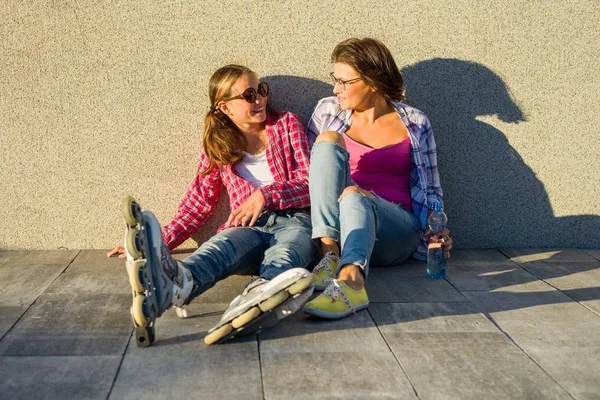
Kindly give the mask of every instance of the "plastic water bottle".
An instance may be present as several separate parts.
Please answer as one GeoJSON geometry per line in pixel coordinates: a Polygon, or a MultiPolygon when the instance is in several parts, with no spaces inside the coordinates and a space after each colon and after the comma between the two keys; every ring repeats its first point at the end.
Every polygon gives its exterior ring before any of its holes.
{"type": "MultiPolygon", "coordinates": [[[[428,245],[427,260],[427,274],[433,279],[442,279],[446,276],[447,270],[447,262],[444,250],[442,247],[442,243],[431,243],[428,245]]],[[[433,209],[427,220],[428,225],[432,236],[442,232],[446,229],[447,217],[441,207],[441,203],[438,200],[433,203],[433,209]]]]}

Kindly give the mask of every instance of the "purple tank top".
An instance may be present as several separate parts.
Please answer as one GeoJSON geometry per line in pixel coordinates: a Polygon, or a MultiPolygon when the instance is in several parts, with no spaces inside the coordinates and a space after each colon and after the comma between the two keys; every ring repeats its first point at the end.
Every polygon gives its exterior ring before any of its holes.
{"type": "Polygon", "coordinates": [[[379,149],[374,149],[355,141],[347,135],[343,135],[350,157],[349,161],[352,180],[364,190],[372,191],[385,200],[401,205],[406,210],[411,211],[412,207],[409,178],[410,178],[411,147],[410,138],[408,137],[399,143],[379,149]]]}

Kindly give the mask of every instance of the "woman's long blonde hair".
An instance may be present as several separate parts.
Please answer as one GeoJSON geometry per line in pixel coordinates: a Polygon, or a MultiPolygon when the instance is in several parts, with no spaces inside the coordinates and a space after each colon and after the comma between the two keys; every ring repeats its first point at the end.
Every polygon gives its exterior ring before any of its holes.
{"type": "Polygon", "coordinates": [[[231,89],[238,79],[244,75],[248,74],[257,75],[247,67],[239,65],[231,64],[220,68],[211,76],[209,83],[209,98],[211,106],[205,118],[204,131],[202,142],[204,150],[210,162],[208,168],[201,173],[206,175],[213,171],[215,167],[220,166],[231,165],[243,159],[243,152],[246,148],[247,144],[247,140],[230,118],[217,108],[218,103],[231,97],[231,89]]]}

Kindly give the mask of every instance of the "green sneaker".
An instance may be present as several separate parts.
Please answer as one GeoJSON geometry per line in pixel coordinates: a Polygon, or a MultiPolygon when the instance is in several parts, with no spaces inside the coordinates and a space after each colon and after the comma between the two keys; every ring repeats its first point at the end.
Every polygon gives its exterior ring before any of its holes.
{"type": "Polygon", "coordinates": [[[345,317],[369,306],[369,300],[366,291],[364,287],[358,291],[351,288],[343,282],[338,280],[334,279],[330,285],[318,296],[304,306],[304,312],[310,315],[327,319],[337,319],[345,317]]]}

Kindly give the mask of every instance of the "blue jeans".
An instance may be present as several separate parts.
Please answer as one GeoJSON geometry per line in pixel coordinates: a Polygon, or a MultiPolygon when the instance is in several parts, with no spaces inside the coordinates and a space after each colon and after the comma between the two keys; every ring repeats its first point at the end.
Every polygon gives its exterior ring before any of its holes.
{"type": "Polygon", "coordinates": [[[349,154],[343,147],[335,143],[323,141],[316,143],[312,148],[309,182],[313,231],[312,238],[329,238],[339,242],[341,250],[341,265],[356,265],[361,267],[366,280],[370,262],[377,266],[386,266],[397,265],[406,259],[415,251],[422,233],[417,219],[414,214],[393,203],[374,195],[370,197],[357,193],[347,193],[340,200],[340,196],[347,186],[357,186],[350,177],[349,154]]]}
{"type": "Polygon", "coordinates": [[[319,252],[317,243],[311,239],[311,225],[309,213],[305,210],[290,209],[286,210],[269,211],[260,216],[253,227],[234,227],[226,229],[205,242],[190,256],[182,261],[193,275],[196,286],[191,295],[190,300],[196,297],[213,286],[219,281],[234,273],[243,274],[258,274],[263,278],[269,280],[281,273],[292,268],[299,267],[305,268],[314,262],[318,256],[319,252]]]}

